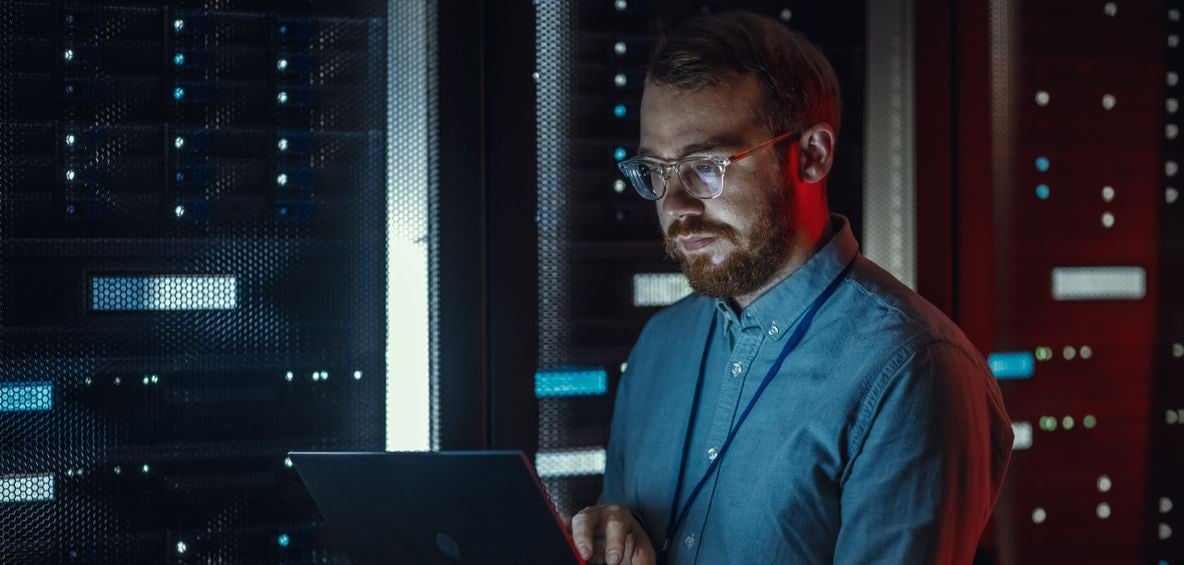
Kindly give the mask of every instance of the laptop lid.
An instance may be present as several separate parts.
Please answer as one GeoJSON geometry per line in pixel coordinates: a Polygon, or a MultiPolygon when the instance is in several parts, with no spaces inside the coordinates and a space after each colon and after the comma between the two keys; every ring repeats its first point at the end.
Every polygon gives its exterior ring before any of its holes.
{"type": "Polygon", "coordinates": [[[524,454],[516,451],[465,452],[291,453],[290,458],[333,533],[340,540],[354,565],[579,565],[583,563],[524,454]]]}

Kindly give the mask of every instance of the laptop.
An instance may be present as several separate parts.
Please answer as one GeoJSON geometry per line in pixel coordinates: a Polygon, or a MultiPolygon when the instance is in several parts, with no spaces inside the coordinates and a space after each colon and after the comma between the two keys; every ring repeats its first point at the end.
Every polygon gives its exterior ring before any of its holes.
{"type": "Polygon", "coordinates": [[[524,454],[517,451],[466,452],[292,453],[288,455],[326,521],[354,565],[580,565],[584,564],[524,454]]]}

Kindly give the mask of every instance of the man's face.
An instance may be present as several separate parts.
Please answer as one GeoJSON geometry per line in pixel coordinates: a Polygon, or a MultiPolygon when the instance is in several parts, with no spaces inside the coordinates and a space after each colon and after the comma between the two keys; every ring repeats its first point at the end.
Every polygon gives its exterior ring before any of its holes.
{"type": "MultiPolygon", "coordinates": [[[[679,261],[694,290],[712,297],[729,298],[750,294],[764,286],[782,265],[788,256],[791,212],[787,184],[773,147],[766,148],[728,166],[721,195],[714,199],[700,201],[687,193],[674,172],[669,178],[665,195],[655,203],[665,238],[667,254],[679,261]]],[[[763,98],[759,85],[753,77],[738,77],[730,86],[688,91],[646,83],[640,112],[641,132],[639,155],[670,161],[693,155],[731,155],[767,140],[772,135],[757,123],[756,112],[763,98]]]]}

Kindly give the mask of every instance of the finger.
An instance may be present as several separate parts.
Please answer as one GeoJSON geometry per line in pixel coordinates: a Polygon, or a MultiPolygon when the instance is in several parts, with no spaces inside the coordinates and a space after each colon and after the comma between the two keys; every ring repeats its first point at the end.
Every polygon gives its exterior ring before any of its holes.
{"type": "Polygon", "coordinates": [[[625,539],[631,528],[631,516],[622,512],[614,512],[608,514],[605,519],[605,556],[607,565],[618,565],[624,553],[625,539]]]}
{"type": "Polygon", "coordinates": [[[635,565],[634,554],[636,550],[635,539],[634,534],[631,532],[625,536],[624,553],[620,565],[635,565]]]}
{"type": "Polygon", "coordinates": [[[636,543],[632,565],[656,565],[657,562],[654,548],[648,537],[641,535],[636,543]]]}
{"type": "Polygon", "coordinates": [[[582,510],[571,519],[571,528],[573,540],[582,558],[588,561],[592,556],[594,547],[593,540],[593,533],[599,526],[600,517],[601,511],[596,508],[590,507],[582,510]]]}

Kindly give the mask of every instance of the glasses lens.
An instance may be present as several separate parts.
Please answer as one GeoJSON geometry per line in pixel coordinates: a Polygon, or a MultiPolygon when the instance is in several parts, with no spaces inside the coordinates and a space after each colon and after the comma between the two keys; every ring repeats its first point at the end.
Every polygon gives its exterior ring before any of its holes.
{"type": "Polygon", "coordinates": [[[695,159],[682,162],[679,171],[679,177],[688,192],[697,198],[714,198],[722,194],[723,176],[723,167],[713,159],[695,159]]]}
{"type": "Polygon", "coordinates": [[[660,196],[655,188],[663,186],[662,173],[656,168],[642,161],[627,160],[618,163],[618,168],[642,197],[651,200],[657,200],[660,196]]]}

